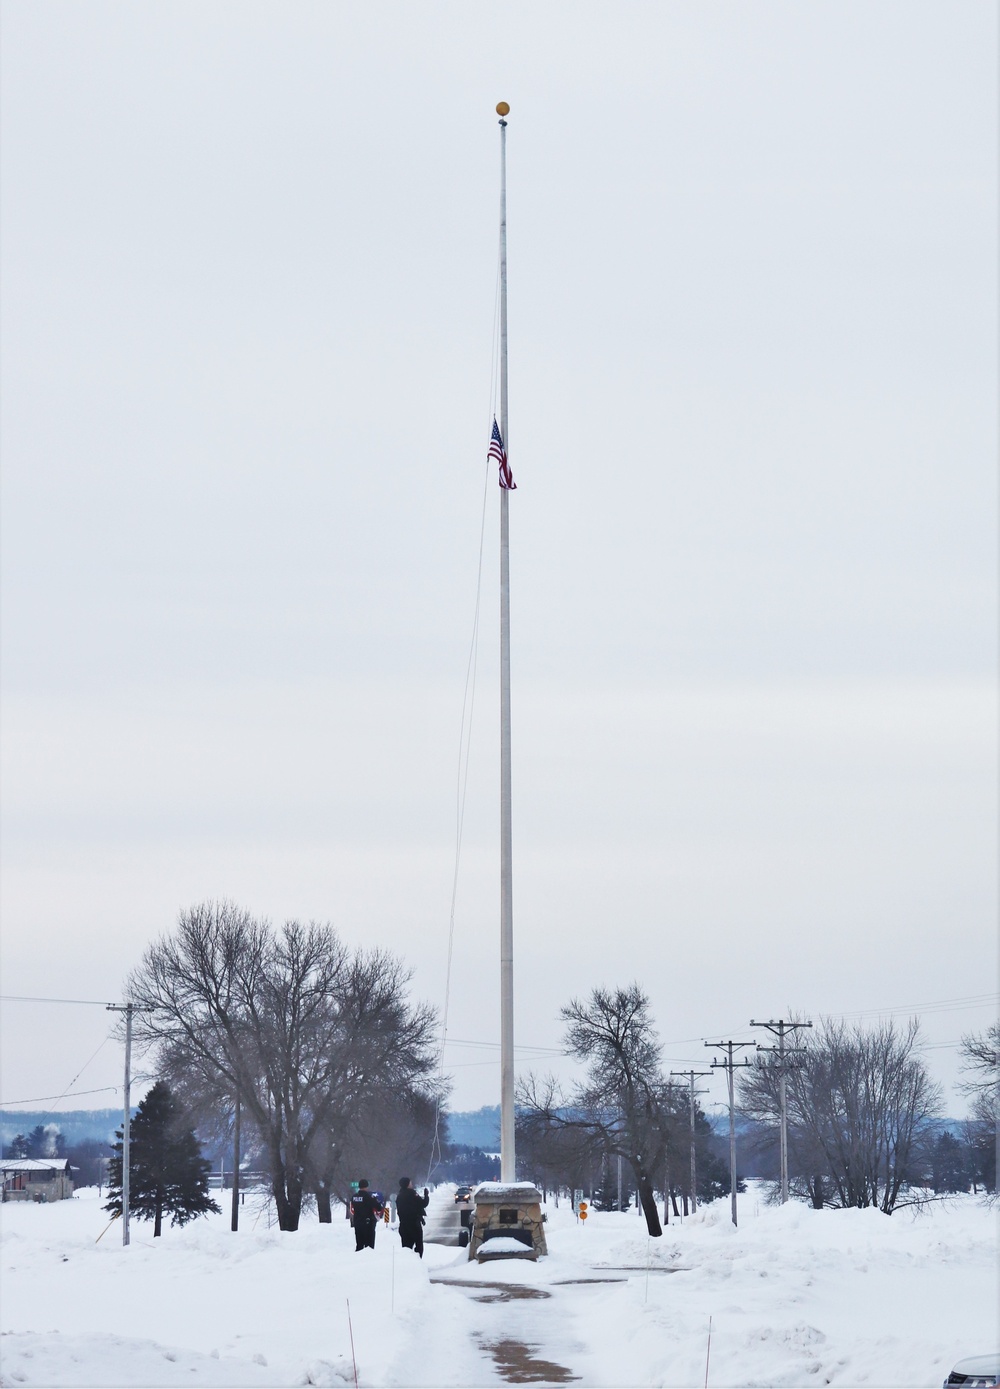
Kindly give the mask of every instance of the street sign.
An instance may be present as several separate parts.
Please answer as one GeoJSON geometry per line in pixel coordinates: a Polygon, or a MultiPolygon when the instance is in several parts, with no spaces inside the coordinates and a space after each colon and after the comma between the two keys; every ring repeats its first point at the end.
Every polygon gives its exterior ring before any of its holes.
{"type": "Polygon", "coordinates": [[[586,1222],[588,1215],[588,1203],[582,1200],[579,1204],[579,1219],[586,1222]]]}

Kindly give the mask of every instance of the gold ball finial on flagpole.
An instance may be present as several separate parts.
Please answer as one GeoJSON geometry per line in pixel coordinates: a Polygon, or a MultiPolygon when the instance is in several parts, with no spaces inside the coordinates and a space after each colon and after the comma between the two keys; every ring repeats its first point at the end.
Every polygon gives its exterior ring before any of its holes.
{"type": "Polygon", "coordinates": [[[496,109],[497,114],[503,118],[509,114],[510,110],[509,104],[504,101],[502,101],[497,104],[496,109]]]}

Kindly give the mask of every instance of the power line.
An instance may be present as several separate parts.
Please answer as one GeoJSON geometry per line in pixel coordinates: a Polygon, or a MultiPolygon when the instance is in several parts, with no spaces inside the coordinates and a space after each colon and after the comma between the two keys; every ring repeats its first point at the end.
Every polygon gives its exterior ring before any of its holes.
{"type": "Polygon", "coordinates": [[[902,1012],[939,1012],[986,1006],[995,1003],[1000,996],[997,992],[993,993],[919,1003],[856,1010],[828,1015],[847,1019],[858,1018],[875,1015],[885,1015],[902,1012]]]}
{"type": "MultiPolygon", "coordinates": [[[[34,1097],[30,1099],[22,1099],[15,1101],[6,1101],[0,1100],[0,1108],[6,1108],[12,1106],[23,1104],[39,1103],[66,1098],[67,1095],[65,1091],[62,1095],[39,1097],[34,1097]]],[[[80,1092],[74,1092],[71,1098],[92,1094],[112,1092],[117,1093],[118,1087],[109,1086],[80,1092]]]]}
{"type": "Polygon", "coordinates": [[[110,1006],[106,1000],[87,1000],[28,996],[0,995],[0,1000],[5,1002],[16,1001],[62,1004],[71,1004],[106,1007],[110,1006]]]}
{"type": "MultiPolygon", "coordinates": [[[[111,1038],[108,1034],[67,1085],[62,1093],[58,1096],[40,1097],[48,1100],[58,1101],[69,1096],[73,1086],[87,1068],[111,1038]]],[[[7,1103],[14,1104],[41,1102],[33,1100],[22,1100],[7,1103]]],[[[98,1091],[89,1091],[87,1092],[74,1092],[77,1094],[98,1093],[98,1091]]],[[[103,1089],[114,1088],[116,1087],[103,1087],[103,1089]]]]}
{"type": "Polygon", "coordinates": [[[93,1054],[88,1059],[69,1083],[62,1094],[59,1098],[65,1098],[71,1090],[73,1086],[87,1068],[111,1038],[109,1034],[102,1041],[93,1054]]]}
{"type": "MultiPolygon", "coordinates": [[[[498,1065],[498,1059],[494,1057],[488,1060],[474,1062],[452,1063],[447,1067],[449,1071],[457,1069],[480,1067],[492,1067],[498,1065]]],[[[522,1058],[528,1060],[538,1059],[536,1060],[553,1059],[544,1056],[533,1058],[522,1058]]],[[[565,1053],[559,1053],[556,1055],[565,1055],[565,1053]]]]}
{"type": "MultiPolygon", "coordinates": [[[[903,1012],[930,1012],[989,1006],[1000,1000],[1000,992],[995,991],[991,993],[941,999],[901,1005],[881,1006],[841,1012],[822,1012],[820,1016],[848,1020],[870,1016],[885,1015],[903,1012]]],[[[662,1044],[668,1049],[696,1042],[706,1042],[711,1034],[703,1034],[694,1037],[670,1039],[662,1044]]],[[[734,1030],[734,1028],[715,1029],[715,1036],[734,1030]]],[[[669,1058],[676,1061],[689,1060],[694,1058],[669,1058]]]]}
{"type": "MultiPolygon", "coordinates": [[[[498,1049],[500,1045],[498,1042],[450,1038],[446,1041],[448,1046],[459,1046],[492,1049],[498,1049]]],[[[517,1044],[516,1050],[549,1054],[568,1055],[569,1053],[553,1045],[545,1046],[536,1046],[528,1044],[517,1044]]]]}

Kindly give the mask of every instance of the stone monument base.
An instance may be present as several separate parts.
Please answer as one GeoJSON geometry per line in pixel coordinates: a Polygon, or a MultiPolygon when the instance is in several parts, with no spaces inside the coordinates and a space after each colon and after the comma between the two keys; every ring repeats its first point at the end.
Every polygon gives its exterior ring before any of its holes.
{"type": "Polygon", "coordinates": [[[506,1258],[535,1259],[547,1253],[541,1205],[541,1194],[532,1183],[486,1182],[477,1187],[473,1195],[475,1210],[468,1258],[483,1262],[506,1258]]]}

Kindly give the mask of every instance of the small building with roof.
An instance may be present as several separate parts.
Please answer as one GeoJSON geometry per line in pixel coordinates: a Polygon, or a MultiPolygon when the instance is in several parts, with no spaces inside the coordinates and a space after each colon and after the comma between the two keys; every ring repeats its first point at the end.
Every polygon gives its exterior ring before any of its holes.
{"type": "Polygon", "coordinates": [[[64,1158],[31,1159],[25,1158],[1,1158],[0,1163],[0,1174],[2,1178],[2,1201],[22,1201],[50,1202],[73,1197],[73,1182],[68,1160],[64,1158]]]}

